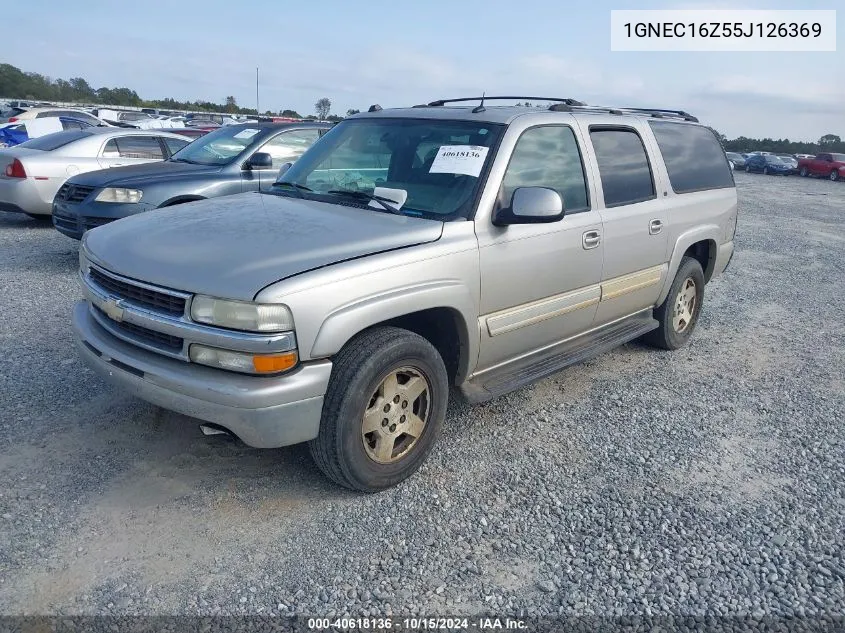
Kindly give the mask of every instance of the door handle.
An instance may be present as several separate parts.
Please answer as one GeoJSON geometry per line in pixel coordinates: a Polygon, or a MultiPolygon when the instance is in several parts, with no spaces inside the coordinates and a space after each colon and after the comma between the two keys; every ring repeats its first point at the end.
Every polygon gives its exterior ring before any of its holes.
{"type": "Polygon", "coordinates": [[[649,224],[649,234],[654,235],[660,233],[663,227],[663,222],[658,219],[652,219],[649,224]]]}
{"type": "Polygon", "coordinates": [[[582,245],[585,250],[596,248],[600,243],[600,232],[596,230],[592,230],[583,233],[582,238],[582,245]]]}

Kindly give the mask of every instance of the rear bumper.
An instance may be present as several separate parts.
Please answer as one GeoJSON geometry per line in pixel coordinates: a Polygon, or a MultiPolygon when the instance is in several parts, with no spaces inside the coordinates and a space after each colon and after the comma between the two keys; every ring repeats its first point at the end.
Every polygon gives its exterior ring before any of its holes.
{"type": "Polygon", "coordinates": [[[92,318],[88,302],[80,301],[74,306],[73,317],[74,341],[86,363],[107,381],[148,402],[226,428],[248,445],[261,448],[279,447],[314,439],[318,434],[324,394],[328,384],[332,366],[331,361],[319,361],[305,364],[289,374],[278,377],[260,377],[235,374],[164,357],[123,342],[110,334],[92,318]]]}
{"type": "Polygon", "coordinates": [[[49,181],[37,181],[32,178],[19,179],[0,177],[0,210],[5,211],[43,215],[49,215],[51,211],[51,201],[45,201],[44,197],[50,195],[48,190],[54,185],[49,181]]]}

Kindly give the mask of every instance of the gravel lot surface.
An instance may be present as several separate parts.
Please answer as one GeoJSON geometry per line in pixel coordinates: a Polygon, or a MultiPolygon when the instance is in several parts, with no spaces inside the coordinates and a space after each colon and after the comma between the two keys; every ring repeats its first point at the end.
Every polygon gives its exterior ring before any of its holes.
{"type": "Polygon", "coordinates": [[[845,229],[845,184],[812,179],[767,177],[737,174],[741,208],[736,255],[726,275],[706,288],[704,313],[689,348],[661,353],[635,343],[483,406],[471,407],[454,398],[441,441],[420,473],[394,490],[366,497],[336,488],[320,476],[304,447],[260,451],[224,438],[202,436],[195,422],[112,391],[78,361],[69,330],[69,310],[80,294],[76,285],[77,243],[24,216],[0,213],[0,482],[0,612],[7,614],[384,614],[619,615],[804,616],[810,621],[845,612],[845,229]]]}

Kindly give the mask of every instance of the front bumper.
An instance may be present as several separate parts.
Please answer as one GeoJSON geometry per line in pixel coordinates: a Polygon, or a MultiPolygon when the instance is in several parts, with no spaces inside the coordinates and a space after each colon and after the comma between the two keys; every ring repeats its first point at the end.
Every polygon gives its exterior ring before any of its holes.
{"type": "Polygon", "coordinates": [[[111,222],[115,220],[153,209],[155,205],[145,204],[141,202],[136,204],[126,203],[103,203],[86,201],[81,203],[69,203],[63,200],[55,200],[52,207],[53,225],[60,232],[69,237],[80,240],[86,231],[111,222]]]}
{"type": "Polygon", "coordinates": [[[124,342],[113,336],[94,320],[88,302],[80,301],[74,306],[73,317],[74,340],[86,363],[106,380],[142,399],[162,407],[227,428],[249,446],[261,448],[280,447],[313,439],[318,435],[324,394],[328,385],[332,367],[330,360],[305,363],[289,374],[272,377],[245,376],[164,357],[124,342]]]}

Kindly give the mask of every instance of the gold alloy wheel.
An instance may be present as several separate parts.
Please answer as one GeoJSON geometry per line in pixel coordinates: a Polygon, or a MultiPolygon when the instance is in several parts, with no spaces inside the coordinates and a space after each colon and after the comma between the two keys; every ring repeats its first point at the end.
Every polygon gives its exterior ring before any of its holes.
{"type": "Polygon", "coordinates": [[[428,380],[421,370],[411,367],[402,367],[391,371],[385,376],[371,397],[363,416],[362,435],[365,450],[368,456],[377,463],[386,464],[392,463],[402,458],[414,447],[421,436],[428,420],[431,408],[431,388],[428,380]]]}
{"type": "Polygon", "coordinates": [[[696,305],[697,294],[696,283],[692,278],[687,278],[682,285],[676,297],[672,321],[675,332],[682,333],[689,327],[692,320],[696,305]]]}

